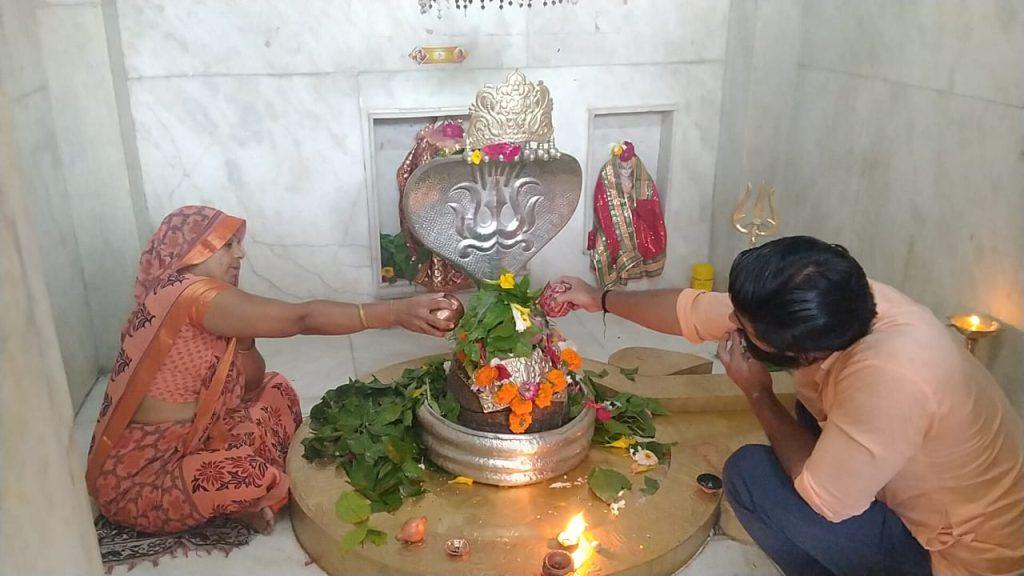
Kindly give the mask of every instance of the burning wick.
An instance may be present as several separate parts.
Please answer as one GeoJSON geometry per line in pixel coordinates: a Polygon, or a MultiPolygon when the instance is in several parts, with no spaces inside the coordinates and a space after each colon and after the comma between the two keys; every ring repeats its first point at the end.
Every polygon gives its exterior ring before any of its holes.
{"type": "Polygon", "coordinates": [[[576,547],[580,543],[580,539],[583,535],[585,529],[587,525],[582,512],[574,516],[568,524],[565,530],[559,533],[557,539],[560,545],[566,548],[576,547]]]}
{"type": "Polygon", "coordinates": [[[556,552],[560,552],[569,556],[572,562],[569,571],[564,574],[583,568],[595,551],[595,543],[591,542],[585,535],[587,525],[582,512],[574,516],[569,522],[565,530],[559,533],[557,539],[560,545],[566,548],[573,549],[571,556],[561,551],[551,552],[545,558],[545,568],[547,565],[548,556],[552,556],[556,552]]]}

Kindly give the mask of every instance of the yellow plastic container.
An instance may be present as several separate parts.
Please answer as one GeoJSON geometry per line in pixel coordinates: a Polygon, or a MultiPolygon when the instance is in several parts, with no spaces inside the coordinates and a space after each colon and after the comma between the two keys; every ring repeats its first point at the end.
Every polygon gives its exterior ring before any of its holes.
{"type": "Polygon", "coordinates": [[[709,263],[699,263],[692,266],[691,282],[690,287],[694,289],[712,291],[714,284],[714,267],[709,263]]]}

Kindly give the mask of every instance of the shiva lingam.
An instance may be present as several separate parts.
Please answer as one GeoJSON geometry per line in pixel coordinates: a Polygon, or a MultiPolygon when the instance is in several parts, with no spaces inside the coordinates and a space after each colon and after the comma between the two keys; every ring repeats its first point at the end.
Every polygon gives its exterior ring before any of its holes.
{"type": "MultiPolygon", "coordinates": [[[[492,287],[514,276],[568,223],[580,200],[583,175],[578,161],[554,146],[551,94],[545,84],[529,82],[517,69],[500,85],[485,85],[470,107],[464,156],[435,159],[417,169],[409,178],[402,201],[412,231],[422,244],[476,280],[492,287]]],[[[430,460],[450,472],[490,484],[516,486],[539,482],[573,469],[585,456],[594,430],[594,411],[585,410],[567,423],[565,392],[558,390],[544,403],[531,404],[530,420],[518,428],[509,424],[518,411],[498,397],[499,387],[514,383],[521,391],[540,385],[559,362],[557,350],[552,357],[551,336],[556,333],[537,310],[536,302],[519,302],[522,323],[542,328],[527,352],[499,357],[489,352],[490,338],[516,338],[515,333],[479,338],[480,350],[467,357],[453,357],[447,377],[446,389],[460,404],[458,423],[444,419],[426,403],[417,412],[430,460]],[[499,372],[482,383],[469,372],[486,367],[499,372]]],[[[460,311],[443,311],[453,321],[461,316],[460,311]]],[[[521,333],[520,317],[516,316],[516,331],[521,333]]],[[[462,323],[455,333],[466,334],[462,323]]],[[[477,322],[479,318],[466,318],[463,322],[477,322]]]]}

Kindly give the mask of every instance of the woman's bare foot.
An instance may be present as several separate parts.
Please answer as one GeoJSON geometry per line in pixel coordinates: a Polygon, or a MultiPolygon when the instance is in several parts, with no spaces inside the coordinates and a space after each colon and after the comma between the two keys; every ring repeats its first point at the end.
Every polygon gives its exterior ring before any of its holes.
{"type": "Polygon", "coordinates": [[[276,521],[276,517],[273,511],[270,507],[264,507],[257,510],[250,510],[237,513],[231,516],[231,518],[251,528],[264,535],[269,535],[272,531],[276,521]]]}

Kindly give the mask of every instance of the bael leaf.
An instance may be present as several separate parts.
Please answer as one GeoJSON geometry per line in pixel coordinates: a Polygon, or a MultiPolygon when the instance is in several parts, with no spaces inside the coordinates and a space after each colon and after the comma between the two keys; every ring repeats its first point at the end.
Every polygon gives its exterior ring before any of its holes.
{"type": "Polygon", "coordinates": [[[339,519],[350,524],[358,524],[364,522],[369,518],[371,511],[370,501],[365,497],[357,492],[353,491],[347,491],[338,498],[335,505],[336,514],[339,519]]]}
{"type": "Polygon", "coordinates": [[[385,532],[370,528],[366,533],[364,541],[374,545],[375,546],[379,546],[384,545],[387,541],[387,535],[385,532]]]}
{"type": "Polygon", "coordinates": [[[660,487],[660,483],[656,480],[645,475],[644,480],[644,487],[640,491],[649,496],[654,495],[658,491],[660,487]]]}
{"type": "Polygon", "coordinates": [[[590,490],[604,502],[610,504],[615,501],[622,490],[629,490],[633,485],[627,477],[615,470],[605,468],[595,467],[590,474],[588,478],[588,483],[590,490]]]}
{"type": "Polygon", "coordinates": [[[361,545],[369,532],[368,523],[366,522],[361,522],[343,536],[340,542],[339,548],[341,553],[344,554],[350,551],[357,545],[361,545]]]}

